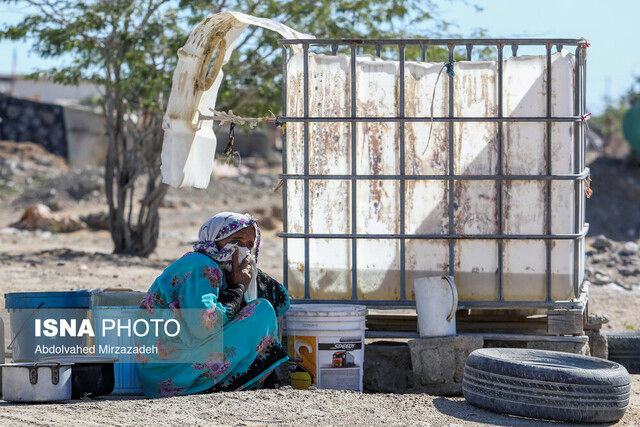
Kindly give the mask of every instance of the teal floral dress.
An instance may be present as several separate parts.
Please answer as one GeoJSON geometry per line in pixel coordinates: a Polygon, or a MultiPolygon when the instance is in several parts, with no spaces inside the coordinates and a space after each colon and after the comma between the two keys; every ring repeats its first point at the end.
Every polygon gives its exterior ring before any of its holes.
{"type": "Polygon", "coordinates": [[[281,316],[289,309],[289,297],[285,288],[262,272],[258,273],[258,299],[246,303],[242,296],[242,292],[224,287],[223,274],[217,263],[205,253],[193,252],[170,264],[152,285],[141,305],[143,316],[163,320],[176,319],[180,325],[180,333],[174,336],[162,335],[159,339],[151,334],[138,340],[138,345],[156,345],[157,354],[137,356],[137,371],[143,387],[144,394],[149,397],[165,397],[206,392],[241,390],[259,387],[266,376],[277,366],[288,360],[286,353],[278,339],[277,317],[281,316]]]}

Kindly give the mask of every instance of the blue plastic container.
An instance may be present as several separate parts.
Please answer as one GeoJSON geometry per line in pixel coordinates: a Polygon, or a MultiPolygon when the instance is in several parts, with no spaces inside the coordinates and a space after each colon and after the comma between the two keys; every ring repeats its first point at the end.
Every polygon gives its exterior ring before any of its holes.
{"type": "Polygon", "coordinates": [[[117,290],[113,289],[93,292],[91,301],[93,318],[96,332],[95,342],[96,346],[96,355],[119,358],[118,362],[114,364],[114,376],[115,384],[112,394],[121,395],[142,395],[142,387],[135,368],[135,356],[128,354],[112,354],[101,351],[102,345],[111,345],[115,347],[135,347],[135,336],[108,334],[104,337],[100,332],[103,319],[121,320],[124,324],[128,320],[132,323],[139,318],[139,306],[146,293],[122,289],[117,290]]]}
{"type": "Polygon", "coordinates": [[[95,324],[96,332],[95,342],[97,355],[105,357],[114,357],[119,360],[114,365],[114,388],[112,394],[119,395],[143,395],[142,386],[137,374],[135,367],[136,362],[134,354],[116,354],[106,353],[101,351],[102,346],[106,345],[110,345],[114,347],[135,347],[135,337],[124,334],[119,336],[113,333],[103,336],[100,332],[103,319],[118,319],[125,323],[129,319],[133,324],[138,318],[139,306],[102,306],[100,307],[93,307],[92,311],[95,324]]]}
{"type": "Polygon", "coordinates": [[[35,361],[45,358],[73,354],[70,349],[79,349],[86,348],[86,337],[60,336],[48,337],[43,334],[38,338],[35,334],[36,318],[42,322],[46,319],[55,319],[59,325],[62,319],[70,320],[75,319],[78,326],[87,316],[91,303],[91,294],[87,291],[73,291],[69,292],[25,292],[5,294],[5,308],[9,311],[10,319],[11,340],[15,340],[12,347],[14,361],[35,361]],[[64,350],[55,354],[48,351],[56,351],[60,349],[64,350]]]}
{"type": "Polygon", "coordinates": [[[38,308],[40,304],[43,304],[41,308],[91,308],[91,293],[88,291],[70,291],[68,292],[31,292],[9,293],[5,294],[5,308],[10,309],[17,309],[38,308]]]}

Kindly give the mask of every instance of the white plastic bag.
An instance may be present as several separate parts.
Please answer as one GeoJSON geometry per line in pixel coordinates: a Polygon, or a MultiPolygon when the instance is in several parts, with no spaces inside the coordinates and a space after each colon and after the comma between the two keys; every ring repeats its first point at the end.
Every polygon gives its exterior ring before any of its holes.
{"type": "MultiPolygon", "coordinates": [[[[191,186],[204,189],[208,186],[213,168],[217,141],[211,120],[200,120],[200,115],[209,115],[215,106],[217,95],[222,79],[222,66],[228,61],[238,39],[248,25],[255,25],[277,32],[287,38],[313,38],[313,36],[303,34],[273,20],[255,17],[236,12],[224,12],[209,16],[198,24],[191,32],[185,45],[178,50],[179,59],[173,75],[171,93],[163,121],[164,137],[161,157],[163,182],[176,187],[191,186]],[[213,58],[213,64],[209,73],[206,73],[213,58]]],[[[297,52],[301,51],[299,46],[291,46],[297,52]]]]}

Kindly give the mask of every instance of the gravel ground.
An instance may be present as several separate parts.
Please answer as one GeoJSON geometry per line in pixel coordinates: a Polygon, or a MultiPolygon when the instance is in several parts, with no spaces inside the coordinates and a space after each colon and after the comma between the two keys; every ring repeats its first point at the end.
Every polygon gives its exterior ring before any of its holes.
{"type": "MultiPolygon", "coordinates": [[[[93,400],[74,401],[64,404],[44,404],[32,405],[0,403],[0,423],[7,424],[25,423],[47,425],[62,423],[66,425],[140,425],[233,425],[237,426],[282,425],[351,425],[358,426],[381,425],[511,425],[548,425],[533,420],[496,414],[476,408],[466,403],[463,397],[438,397],[425,394],[366,394],[344,391],[320,390],[299,391],[286,387],[281,389],[223,393],[177,397],[157,400],[112,398],[93,400]]],[[[632,391],[630,407],[618,425],[637,425],[640,415],[640,374],[632,377],[632,391]]]]}
{"type": "MultiPolygon", "coordinates": [[[[265,230],[260,258],[261,268],[279,279],[282,273],[282,242],[275,234],[281,227],[280,218],[281,194],[271,191],[277,182],[275,169],[262,168],[260,173],[214,180],[207,190],[170,190],[161,213],[161,228],[158,249],[148,258],[126,257],[111,254],[112,246],[109,232],[85,230],[64,234],[45,232],[22,232],[6,229],[0,231],[0,307],[4,307],[4,292],[91,289],[98,287],[117,287],[145,290],[166,265],[189,250],[201,223],[214,212],[231,209],[252,212],[258,216],[265,230]]],[[[266,425],[276,423],[303,425],[408,425],[460,425],[488,423],[501,425],[530,424],[529,420],[493,414],[467,405],[461,397],[448,398],[417,394],[365,394],[324,390],[298,391],[286,389],[179,397],[161,400],[123,399],[112,398],[78,401],[62,404],[16,405],[0,402],[0,425],[22,422],[37,424],[151,424],[174,425],[191,424],[266,425]]],[[[588,219],[592,224],[592,235],[605,234],[587,239],[587,277],[591,282],[589,312],[609,314],[610,320],[605,329],[640,329],[640,255],[638,249],[640,228],[638,217],[640,192],[635,192],[636,169],[608,160],[591,163],[596,194],[587,204],[588,219]]],[[[62,213],[79,216],[106,210],[101,189],[101,170],[95,168],[63,174],[53,160],[40,160],[32,159],[38,179],[29,179],[29,168],[5,161],[0,196],[0,228],[17,220],[25,207],[32,202],[46,203],[62,213]]],[[[637,424],[640,417],[640,376],[633,376],[631,406],[621,423],[627,425],[637,424]]],[[[6,313],[1,313],[8,328],[6,313]]]]}

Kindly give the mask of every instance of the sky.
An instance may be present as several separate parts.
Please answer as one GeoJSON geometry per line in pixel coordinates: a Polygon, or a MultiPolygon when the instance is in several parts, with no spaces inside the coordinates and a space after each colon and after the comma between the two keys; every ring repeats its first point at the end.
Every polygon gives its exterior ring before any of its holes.
{"type": "MultiPolygon", "coordinates": [[[[488,37],[512,37],[575,38],[584,37],[590,40],[587,63],[587,106],[589,111],[596,114],[604,110],[606,97],[616,99],[627,91],[634,81],[634,76],[640,76],[640,0],[485,0],[447,1],[437,0],[442,18],[457,25],[451,30],[464,36],[470,36],[478,29],[484,29],[488,37]],[[484,9],[478,13],[472,4],[480,6],[484,9]]],[[[61,65],[63,60],[44,59],[29,51],[30,44],[23,42],[0,41],[0,73],[8,73],[12,71],[14,54],[16,59],[16,73],[27,73],[53,65],[61,65]]],[[[26,10],[13,5],[0,5],[0,25],[17,23],[26,10]]],[[[519,54],[528,52],[519,49],[519,54]]]]}
{"type": "Polygon", "coordinates": [[[475,27],[485,29],[489,37],[586,38],[590,41],[587,59],[587,109],[596,115],[605,108],[605,97],[616,99],[627,91],[634,82],[634,76],[640,76],[640,0],[482,0],[474,2],[484,10],[476,13],[475,9],[460,2],[439,2],[442,17],[457,24],[457,31],[467,37],[475,27]]]}

